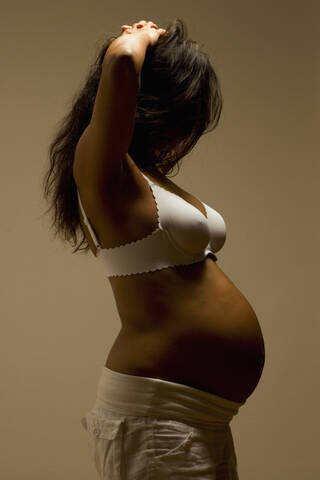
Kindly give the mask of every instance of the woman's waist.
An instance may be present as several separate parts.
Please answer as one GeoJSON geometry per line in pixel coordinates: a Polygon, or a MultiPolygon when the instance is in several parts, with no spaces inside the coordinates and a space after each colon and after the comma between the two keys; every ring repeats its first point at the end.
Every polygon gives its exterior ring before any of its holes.
{"type": "Polygon", "coordinates": [[[247,340],[251,342],[262,340],[262,335],[258,319],[254,311],[250,305],[244,298],[235,300],[234,294],[229,300],[227,296],[216,298],[210,298],[206,295],[194,293],[190,300],[190,296],[183,299],[179,298],[165,303],[157,300],[149,301],[148,306],[137,304],[125,312],[119,312],[122,326],[123,337],[139,339],[143,337],[156,339],[163,344],[164,342],[174,343],[182,338],[189,338],[196,334],[200,339],[208,337],[243,342],[247,340]]]}
{"type": "Polygon", "coordinates": [[[261,374],[260,366],[264,359],[264,342],[260,328],[245,328],[235,324],[232,329],[229,321],[225,327],[207,324],[195,319],[182,327],[174,324],[175,319],[171,318],[172,326],[168,328],[155,328],[151,330],[140,330],[129,328],[122,328],[110,350],[107,362],[109,366],[121,371],[144,376],[144,371],[147,376],[181,378],[183,384],[185,380],[195,379],[199,380],[204,374],[204,381],[221,382],[221,378],[227,380],[230,384],[234,384],[234,378],[241,377],[242,381],[252,382],[252,377],[256,378],[257,374],[261,374]],[[213,369],[208,370],[210,365],[215,365],[213,369]],[[233,372],[231,379],[229,370],[233,372]]]}
{"type": "Polygon", "coordinates": [[[133,332],[165,330],[173,334],[177,329],[179,333],[197,325],[204,330],[211,331],[215,328],[221,328],[238,322],[257,321],[255,313],[245,298],[233,283],[211,259],[207,258],[206,262],[193,265],[182,266],[177,270],[154,272],[154,276],[142,276],[125,287],[121,284],[113,283],[112,286],[119,315],[123,328],[133,332]]]}

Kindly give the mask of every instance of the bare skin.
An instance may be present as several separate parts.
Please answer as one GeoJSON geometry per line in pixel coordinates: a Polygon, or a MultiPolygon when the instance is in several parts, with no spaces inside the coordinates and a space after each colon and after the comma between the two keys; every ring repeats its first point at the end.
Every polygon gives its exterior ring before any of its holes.
{"type": "MultiPolygon", "coordinates": [[[[121,323],[121,329],[108,355],[105,365],[112,370],[122,373],[157,378],[187,385],[238,402],[244,402],[256,388],[263,370],[265,358],[264,342],[257,316],[248,301],[216,263],[216,257],[209,255],[205,260],[191,265],[175,266],[152,272],[108,278],[112,288],[121,323]]],[[[119,198],[114,198],[111,208],[103,198],[93,207],[87,192],[79,190],[84,208],[103,248],[110,248],[141,239],[157,228],[157,211],[150,187],[131,157],[127,153],[124,173],[119,190],[119,198]]],[[[145,175],[164,188],[178,195],[197,208],[206,216],[205,208],[199,200],[179,187],[164,175],[143,171],[145,175]]],[[[90,248],[95,255],[96,249],[89,232],[82,221],[90,248]]]]}

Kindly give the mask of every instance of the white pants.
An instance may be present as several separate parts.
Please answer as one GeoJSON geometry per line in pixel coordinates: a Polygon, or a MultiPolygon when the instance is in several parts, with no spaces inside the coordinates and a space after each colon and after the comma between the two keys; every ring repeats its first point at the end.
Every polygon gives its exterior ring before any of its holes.
{"type": "Polygon", "coordinates": [[[187,479],[210,480],[238,480],[237,461],[230,424],[231,420],[245,402],[239,403],[184,385],[153,378],[128,375],[113,371],[104,366],[98,386],[97,398],[93,407],[80,421],[87,431],[90,450],[100,480],[183,480],[187,479]]]}

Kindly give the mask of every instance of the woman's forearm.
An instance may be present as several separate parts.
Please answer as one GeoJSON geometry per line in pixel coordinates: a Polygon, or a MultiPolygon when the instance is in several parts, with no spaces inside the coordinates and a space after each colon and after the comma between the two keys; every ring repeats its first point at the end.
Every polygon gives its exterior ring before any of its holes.
{"type": "Polygon", "coordinates": [[[136,73],[140,76],[140,75],[144,62],[147,48],[150,42],[149,37],[141,32],[138,34],[128,35],[123,35],[114,40],[110,45],[106,53],[104,58],[104,62],[108,63],[109,59],[114,56],[122,56],[122,55],[130,57],[132,59],[136,73]]]}

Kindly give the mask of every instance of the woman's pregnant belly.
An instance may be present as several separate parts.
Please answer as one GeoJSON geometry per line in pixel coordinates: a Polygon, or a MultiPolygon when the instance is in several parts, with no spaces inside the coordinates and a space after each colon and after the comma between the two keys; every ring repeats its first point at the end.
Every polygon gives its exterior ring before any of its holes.
{"type": "Polygon", "coordinates": [[[257,317],[250,304],[233,283],[212,260],[208,260],[188,270],[189,280],[185,278],[183,291],[178,291],[178,283],[170,282],[171,290],[164,295],[149,297],[148,311],[134,321],[126,322],[124,318],[122,328],[110,351],[106,364],[108,368],[128,374],[158,378],[187,385],[239,402],[245,401],[255,389],[261,377],[265,360],[265,353],[263,337],[257,317]],[[160,305],[160,298],[166,298],[168,304],[160,305]]]}

